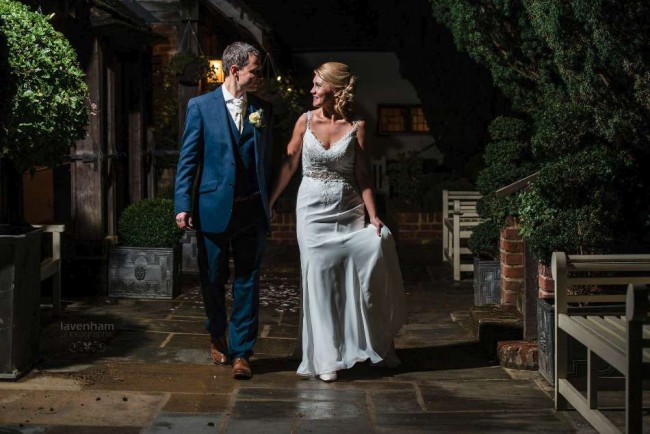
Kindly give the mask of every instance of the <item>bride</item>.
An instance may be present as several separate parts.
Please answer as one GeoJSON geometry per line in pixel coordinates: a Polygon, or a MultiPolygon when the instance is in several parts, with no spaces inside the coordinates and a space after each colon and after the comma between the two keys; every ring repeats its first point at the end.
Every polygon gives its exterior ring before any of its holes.
{"type": "Polygon", "coordinates": [[[311,93],[315,110],[307,112],[297,120],[278,179],[270,198],[271,209],[302,161],[302,181],[299,188],[296,207],[297,234],[302,268],[303,310],[302,361],[296,373],[306,376],[317,376],[324,381],[336,381],[338,370],[350,368],[357,362],[368,360],[372,363],[393,367],[399,364],[392,340],[405,321],[402,277],[392,235],[377,215],[372,186],[369,148],[365,138],[365,122],[355,119],[352,109],[356,80],[346,64],[329,61],[315,70],[311,93]],[[370,224],[365,227],[366,211],[370,224]]]}

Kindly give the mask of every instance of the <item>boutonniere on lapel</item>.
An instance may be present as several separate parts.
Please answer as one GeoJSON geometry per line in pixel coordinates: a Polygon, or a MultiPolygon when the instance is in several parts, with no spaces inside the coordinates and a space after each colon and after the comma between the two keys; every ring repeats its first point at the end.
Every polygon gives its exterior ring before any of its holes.
{"type": "Polygon", "coordinates": [[[257,128],[260,128],[265,126],[264,124],[263,109],[258,109],[257,111],[253,112],[249,115],[249,122],[257,128]]]}

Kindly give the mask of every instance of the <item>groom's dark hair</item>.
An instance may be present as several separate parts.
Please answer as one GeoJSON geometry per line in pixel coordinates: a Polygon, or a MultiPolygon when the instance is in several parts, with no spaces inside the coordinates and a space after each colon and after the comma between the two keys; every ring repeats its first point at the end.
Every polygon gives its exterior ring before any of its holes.
{"type": "Polygon", "coordinates": [[[234,65],[241,69],[245,67],[248,63],[250,53],[260,58],[260,51],[253,46],[245,42],[238,41],[227,46],[224,50],[222,58],[223,66],[226,76],[229,75],[230,67],[234,65]]]}

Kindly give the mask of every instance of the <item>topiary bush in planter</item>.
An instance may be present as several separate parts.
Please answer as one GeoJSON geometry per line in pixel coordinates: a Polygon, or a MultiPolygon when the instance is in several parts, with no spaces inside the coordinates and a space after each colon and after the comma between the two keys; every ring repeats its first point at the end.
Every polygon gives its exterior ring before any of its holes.
{"type": "Polygon", "coordinates": [[[38,358],[40,338],[40,295],[41,229],[34,229],[23,221],[22,174],[38,165],[54,166],[63,161],[74,141],[84,137],[88,116],[87,87],[74,50],[64,36],[53,28],[47,16],[34,12],[19,2],[4,0],[0,2],[0,267],[3,271],[0,281],[0,340],[3,350],[0,355],[0,378],[14,379],[28,371],[38,358]]]}
{"type": "Polygon", "coordinates": [[[529,126],[523,119],[501,116],[494,119],[488,127],[490,141],[486,146],[484,154],[485,167],[480,171],[477,180],[477,188],[483,197],[477,204],[477,211],[482,218],[488,219],[500,226],[504,224],[507,216],[518,216],[518,210],[517,193],[501,198],[496,197],[497,190],[525,177],[533,173],[536,169],[531,156],[529,126]]]}
{"type": "Polygon", "coordinates": [[[170,199],[154,198],[133,203],[124,210],[118,222],[118,231],[122,244],[112,247],[109,256],[109,296],[133,298],[161,298],[170,299],[176,297],[180,292],[181,255],[180,240],[184,232],[177,228],[174,218],[173,201],[170,199]]]}

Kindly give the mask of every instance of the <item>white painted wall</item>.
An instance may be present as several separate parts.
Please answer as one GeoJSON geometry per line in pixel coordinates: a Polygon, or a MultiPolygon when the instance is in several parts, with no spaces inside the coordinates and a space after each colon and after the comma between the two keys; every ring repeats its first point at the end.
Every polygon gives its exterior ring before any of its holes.
{"type": "MultiPolygon", "coordinates": [[[[374,158],[378,158],[385,154],[387,159],[395,159],[399,153],[407,151],[417,151],[434,143],[434,138],[429,135],[399,134],[395,135],[377,135],[377,106],[383,104],[421,104],[416,91],[409,81],[402,78],[399,71],[399,60],[393,52],[357,51],[353,52],[308,52],[295,54],[299,61],[305,65],[310,72],[326,61],[337,61],[347,64],[353,73],[358,76],[357,88],[356,109],[359,116],[366,120],[367,130],[367,139],[371,140],[374,158]]],[[[426,158],[436,159],[440,164],[443,159],[442,155],[435,147],[422,155],[426,158]]]]}

